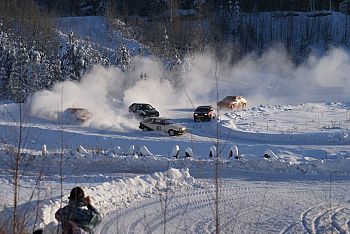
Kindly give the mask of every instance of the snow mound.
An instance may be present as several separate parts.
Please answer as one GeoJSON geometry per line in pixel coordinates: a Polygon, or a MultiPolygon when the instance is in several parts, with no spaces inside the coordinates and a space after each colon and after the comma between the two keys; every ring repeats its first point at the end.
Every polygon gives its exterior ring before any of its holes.
{"type": "MultiPolygon", "coordinates": [[[[94,206],[104,215],[121,208],[125,207],[138,200],[152,196],[154,194],[158,194],[164,191],[173,191],[178,190],[191,189],[195,183],[194,179],[190,174],[188,169],[177,169],[171,168],[164,172],[157,172],[152,174],[110,182],[106,182],[94,187],[83,187],[86,196],[91,196],[94,206]]],[[[41,227],[45,226],[47,231],[48,230],[54,231],[58,224],[54,217],[55,212],[61,207],[61,201],[58,197],[55,201],[49,201],[41,207],[42,219],[41,227]]],[[[69,193],[63,196],[63,206],[67,204],[69,193]]]]}

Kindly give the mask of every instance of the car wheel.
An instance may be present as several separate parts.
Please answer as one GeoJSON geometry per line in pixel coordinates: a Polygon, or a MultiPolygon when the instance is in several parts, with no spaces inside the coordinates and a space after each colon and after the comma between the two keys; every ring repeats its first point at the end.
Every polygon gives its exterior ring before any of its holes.
{"type": "Polygon", "coordinates": [[[151,131],[152,129],[144,125],[140,125],[139,128],[144,131],[151,131]]]}
{"type": "Polygon", "coordinates": [[[168,131],[169,136],[175,136],[176,134],[176,132],[175,131],[171,129],[171,130],[168,131]]]}
{"type": "Polygon", "coordinates": [[[147,131],[152,131],[152,128],[145,126],[144,130],[147,131]]]}

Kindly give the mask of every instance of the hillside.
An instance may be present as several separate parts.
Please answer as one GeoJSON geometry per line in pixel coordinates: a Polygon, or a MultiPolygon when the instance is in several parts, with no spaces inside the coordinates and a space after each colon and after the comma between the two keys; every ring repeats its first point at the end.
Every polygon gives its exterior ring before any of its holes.
{"type": "Polygon", "coordinates": [[[226,17],[222,28],[213,28],[213,21],[207,18],[186,19],[182,21],[188,30],[195,27],[190,33],[178,26],[179,38],[192,40],[190,34],[206,46],[198,50],[181,41],[173,40],[172,32],[164,29],[163,20],[147,22],[147,18],[139,18],[139,25],[133,25],[131,21],[94,16],[53,18],[55,40],[42,40],[40,44],[55,44],[51,53],[19,36],[7,27],[2,27],[0,33],[0,77],[2,98],[0,102],[0,219],[0,233],[17,233],[41,230],[45,233],[59,233],[60,224],[55,218],[55,211],[69,203],[68,195],[73,187],[81,186],[103,217],[102,222],[93,229],[97,233],[318,233],[350,233],[349,199],[350,189],[350,82],[348,75],[350,68],[350,54],[348,48],[347,15],[335,12],[322,16],[310,16],[304,12],[280,12],[250,13],[239,12],[239,22],[226,17]],[[161,117],[171,120],[186,132],[173,137],[164,125],[156,125],[149,131],[139,129],[142,120],[128,111],[131,103],[149,103],[159,111],[161,117]],[[244,109],[217,108],[217,101],[231,95],[242,95],[249,101],[244,109]],[[194,122],[194,109],[200,105],[212,105],[218,117],[209,121],[194,122]],[[82,120],[66,111],[72,108],[85,109],[88,117],[82,120]],[[147,40],[147,35],[160,41],[147,40]],[[189,49],[180,54],[182,46],[189,49]]]}

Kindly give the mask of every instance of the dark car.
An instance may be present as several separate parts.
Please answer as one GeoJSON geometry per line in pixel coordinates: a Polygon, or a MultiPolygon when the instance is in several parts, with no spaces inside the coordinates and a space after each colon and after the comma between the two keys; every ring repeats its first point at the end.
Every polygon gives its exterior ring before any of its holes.
{"type": "Polygon", "coordinates": [[[194,117],[194,121],[211,121],[211,119],[215,119],[216,118],[216,114],[213,107],[211,106],[199,106],[194,110],[193,119],[194,117]]]}
{"type": "Polygon", "coordinates": [[[149,104],[145,103],[132,103],[134,104],[130,105],[129,110],[130,113],[133,113],[138,117],[144,118],[149,117],[159,117],[159,112],[153,107],[149,104]]]}

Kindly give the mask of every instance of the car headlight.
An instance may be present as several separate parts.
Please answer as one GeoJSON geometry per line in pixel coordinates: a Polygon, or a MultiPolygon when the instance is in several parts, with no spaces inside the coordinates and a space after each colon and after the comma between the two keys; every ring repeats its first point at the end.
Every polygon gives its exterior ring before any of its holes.
{"type": "Polygon", "coordinates": [[[181,131],[185,131],[187,129],[185,128],[181,128],[181,131]]]}
{"type": "Polygon", "coordinates": [[[204,114],[206,116],[209,114],[206,114],[208,113],[204,114]]]}
{"type": "Polygon", "coordinates": [[[196,116],[199,115],[195,113],[194,115],[196,116]]]}

